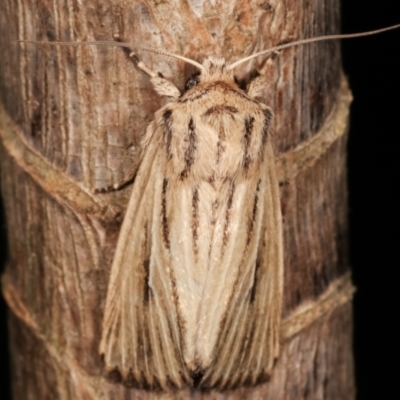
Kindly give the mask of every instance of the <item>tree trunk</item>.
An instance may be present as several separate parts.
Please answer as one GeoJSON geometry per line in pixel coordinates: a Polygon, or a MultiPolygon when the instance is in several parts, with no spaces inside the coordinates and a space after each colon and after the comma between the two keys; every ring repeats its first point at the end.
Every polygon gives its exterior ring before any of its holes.
{"type": "MultiPolygon", "coordinates": [[[[15,399],[265,399],[354,399],[352,344],[351,285],[347,255],[347,228],[345,155],[347,118],[351,96],[341,71],[339,42],[327,42],[288,49],[267,59],[261,57],[240,67],[237,72],[239,78],[247,78],[256,70],[268,78],[263,101],[274,110],[274,145],[284,225],[285,280],[281,352],[270,381],[253,387],[244,387],[222,393],[184,390],[178,393],[147,392],[111,383],[104,378],[98,350],[108,279],[119,230],[131,191],[131,184],[121,190],[104,194],[95,194],[95,189],[110,186],[126,177],[137,166],[141,134],[162,102],[155,93],[147,76],[131,64],[118,47],[55,47],[15,44],[16,39],[60,41],[110,40],[114,34],[145,47],[161,48],[200,61],[207,55],[222,56],[231,61],[280,43],[339,31],[339,0],[300,1],[296,0],[247,2],[120,1],[52,2],[45,0],[34,2],[5,1],[1,15],[1,156],[2,185],[9,236],[9,262],[3,278],[3,292],[10,309],[9,320],[13,369],[13,394],[15,399]]],[[[139,55],[150,65],[181,87],[193,70],[182,62],[156,54],[143,52],[139,55]]]]}

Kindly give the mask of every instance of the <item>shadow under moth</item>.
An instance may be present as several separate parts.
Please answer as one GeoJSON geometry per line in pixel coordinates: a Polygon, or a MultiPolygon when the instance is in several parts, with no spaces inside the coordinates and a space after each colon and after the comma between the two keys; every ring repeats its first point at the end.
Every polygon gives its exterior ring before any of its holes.
{"type": "MultiPolygon", "coordinates": [[[[184,94],[159,73],[155,73],[130,52],[138,67],[150,76],[154,88],[159,95],[168,97],[170,101],[156,112],[143,137],[140,163],[120,233],[111,271],[99,350],[109,376],[129,386],[151,389],[165,389],[196,387],[222,390],[243,385],[251,385],[267,380],[279,355],[281,314],[283,293],[283,240],[279,191],[270,134],[273,111],[257,99],[263,84],[262,77],[254,78],[244,90],[238,85],[233,73],[235,67],[256,57],[292,46],[323,40],[346,38],[373,34],[400,26],[359,34],[326,36],[302,40],[271,48],[229,64],[222,58],[208,57],[201,63],[162,51],[148,50],[177,58],[194,65],[200,73],[188,79],[184,94]]],[[[115,43],[127,47],[130,43],[115,43]]]]}

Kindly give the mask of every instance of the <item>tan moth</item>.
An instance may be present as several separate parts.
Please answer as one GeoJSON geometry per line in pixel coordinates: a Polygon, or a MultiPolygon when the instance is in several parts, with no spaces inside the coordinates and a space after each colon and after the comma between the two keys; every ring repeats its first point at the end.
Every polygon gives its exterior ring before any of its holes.
{"type": "Polygon", "coordinates": [[[258,79],[245,92],[236,85],[232,70],[222,58],[208,58],[201,64],[193,63],[202,73],[189,79],[186,92],[181,96],[179,90],[167,80],[148,70],[141,62],[137,65],[151,74],[151,80],[158,94],[170,97],[171,101],[155,113],[154,121],[147,128],[142,147],[143,155],[121,231],[112,269],[106,305],[100,351],[109,370],[117,369],[125,383],[147,387],[175,387],[192,386],[193,375],[201,376],[200,383],[209,386],[230,386],[238,381],[254,383],[271,369],[278,355],[283,273],[281,216],[278,184],[275,176],[274,161],[269,133],[273,111],[254,99],[259,90],[258,79]]]}
{"type": "Polygon", "coordinates": [[[183,94],[169,81],[153,72],[139,61],[138,66],[148,74],[158,94],[169,97],[171,101],[155,113],[154,121],[148,126],[143,141],[143,155],[121,231],[113,264],[106,303],[100,352],[104,357],[106,367],[129,385],[147,387],[190,387],[194,384],[217,389],[260,382],[268,377],[279,354],[279,340],[283,287],[283,245],[279,191],[270,136],[272,110],[255,99],[262,85],[262,77],[252,80],[245,91],[238,88],[232,70],[239,64],[262,54],[298,44],[340,37],[332,36],[290,43],[250,56],[230,65],[222,58],[207,57],[202,64],[177,56],[199,68],[200,74],[188,80],[187,91],[183,94]]]}
{"type": "Polygon", "coordinates": [[[279,354],[283,277],[282,233],[280,202],[270,135],[272,110],[256,99],[262,84],[262,78],[255,78],[244,91],[235,82],[233,69],[240,64],[261,55],[296,45],[323,40],[370,35],[398,26],[362,34],[338,35],[307,39],[275,47],[247,57],[229,65],[223,58],[208,57],[201,63],[161,51],[157,52],[178,58],[195,66],[201,74],[188,80],[187,89],[182,95],[172,83],[137,60],[137,66],[149,75],[157,93],[171,101],[157,111],[143,138],[141,163],[133,185],[132,193],[121,230],[112,267],[105,309],[100,350],[108,372],[129,386],[166,389],[197,386],[216,389],[226,389],[237,385],[256,384],[268,377],[279,354]]]}

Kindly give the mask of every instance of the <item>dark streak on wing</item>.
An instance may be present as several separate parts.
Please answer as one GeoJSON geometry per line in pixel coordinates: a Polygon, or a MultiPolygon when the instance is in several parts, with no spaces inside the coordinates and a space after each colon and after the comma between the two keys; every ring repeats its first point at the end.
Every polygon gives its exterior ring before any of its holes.
{"type": "Polygon", "coordinates": [[[253,285],[251,289],[250,296],[250,303],[254,303],[255,298],[256,294],[257,282],[257,274],[260,267],[260,260],[261,259],[257,258],[255,266],[254,273],[253,285]]]}
{"type": "Polygon", "coordinates": [[[244,150],[243,167],[245,171],[247,171],[249,167],[251,160],[251,159],[248,153],[250,145],[252,132],[255,120],[254,117],[249,117],[251,118],[246,117],[245,120],[245,130],[243,138],[244,150]]]}
{"type": "Polygon", "coordinates": [[[226,211],[224,228],[223,235],[223,245],[221,250],[223,254],[223,252],[228,240],[228,236],[230,224],[231,214],[231,210],[233,202],[233,199],[235,191],[235,183],[232,181],[230,185],[229,192],[229,196],[228,198],[226,211]]]}
{"type": "Polygon", "coordinates": [[[225,147],[223,144],[223,140],[221,139],[221,135],[219,135],[219,139],[217,145],[217,149],[216,162],[217,166],[220,162],[220,159],[222,154],[225,150],[226,145],[225,147]]]}
{"type": "MultiPolygon", "coordinates": [[[[143,281],[144,285],[143,290],[143,300],[146,305],[148,304],[150,294],[149,279],[149,270],[150,260],[147,258],[145,258],[142,266],[143,268],[143,275],[144,273],[143,281]]],[[[146,254],[148,239],[148,222],[147,220],[144,226],[144,235],[141,252],[142,251],[144,255],[145,254],[146,254]]]]}
{"type": "Polygon", "coordinates": [[[196,187],[193,193],[192,204],[192,233],[194,248],[194,252],[196,256],[198,252],[197,240],[198,240],[199,218],[199,195],[198,190],[196,187]]]}
{"type": "Polygon", "coordinates": [[[253,210],[251,219],[249,219],[248,224],[247,237],[246,246],[248,246],[251,240],[253,233],[254,225],[256,218],[257,214],[258,202],[259,189],[260,190],[261,179],[260,179],[257,184],[255,198],[254,196],[253,210]]]}
{"type": "Polygon", "coordinates": [[[220,162],[220,159],[223,152],[224,152],[226,148],[225,139],[226,141],[226,136],[225,131],[223,126],[221,124],[219,131],[217,147],[217,151],[216,160],[217,166],[220,162]]]}
{"type": "Polygon", "coordinates": [[[144,277],[143,300],[145,304],[148,304],[150,295],[149,278],[149,270],[150,260],[148,259],[146,259],[143,263],[144,277]]]}
{"type": "Polygon", "coordinates": [[[273,115],[271,111],[272,110],[267,109],[265,110],[264,111],[264,122],[262,130],[262,145],[260,149],[260,151],[259,158],[261,162],[263,160],[264,152],[265,145],[268,138],[268,134],[272,119],[273,115]]]}
{"type": "MultiPolygon", "coordinates": [[[[219,207],[220,202],[219,199],[215,199],[212,204],[212,213],[211,224],[214,226],[216,222],[216,214],[219,207]]],[[[213,243],[210,243],[210,247],[211,245],[213,243]]]]}
{"type": "Polygon", "coordinates": [[[172,136],[172,110],[168,109],[163,113],[163,119],[164,125],[163,136],[166,147],[166,151],[169,159],[170,157],[171,159],[172,154],[171,156],[170,148],[172,136]]]}
{"type": "Polygon", "coordinates": [[[169,231],[167,215],[166,193],[168,185],[168,181],[165,177],[163,181],[162,194],[162,221],[163,237],[165,245],[168,250],[170,249],[169,231]]]}
{"type": "Polygon", "coordinates": [[[216,113],[216,114],[224,112],[227,112],[233,114],[238,113],[238,109],[236,107],[224,105],[217,105],[210,107],[204,114],[204,116],[209,116],[212,114],[216,113]]]}
{"type": "Polygon", "coordinates": [[[185,138],[185,140],[188,144],[186,149],[184,158],[185,166],[180,175],[181,180],[187,178],[190,169],[194,162],[194,158],[197,147],[197,139],[194,122],[192,118],[190,118],[188,129],[188,134],[185,138]]]}

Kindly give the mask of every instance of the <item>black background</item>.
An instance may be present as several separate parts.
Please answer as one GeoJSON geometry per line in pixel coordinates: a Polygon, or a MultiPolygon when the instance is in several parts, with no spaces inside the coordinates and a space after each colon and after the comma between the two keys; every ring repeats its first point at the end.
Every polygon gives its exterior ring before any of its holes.
{"type": "MultiPolygon", "coordinates": [[[[398,175],[400,160],[397,136],[400,132],[400,30],[370,37],[342,41],[344,71],[349,77],[354,97],[352,108],[348,167],[350,212],[350,253],[354,282],[358,289],[354,303],[354,344],[358,400],[396,398],[398,391],[398,310],[399,281],[396,272],[400,259],[397,229],[400,223],[399,212],[398,175]]],[[[360,32],[400,23],[399,5],[397,1],[387,0],[371,3],[364,0],[342,0],[342,33],[360,32]]],[[[0,296],[0,397],[4,400],[11,399],[9,387],[10,374],[6,324],[6,310],[4,301],[0,296]]],[[[4,216],[0,207],[0,266],[4,266],[7,255],[4,216]]]]}

